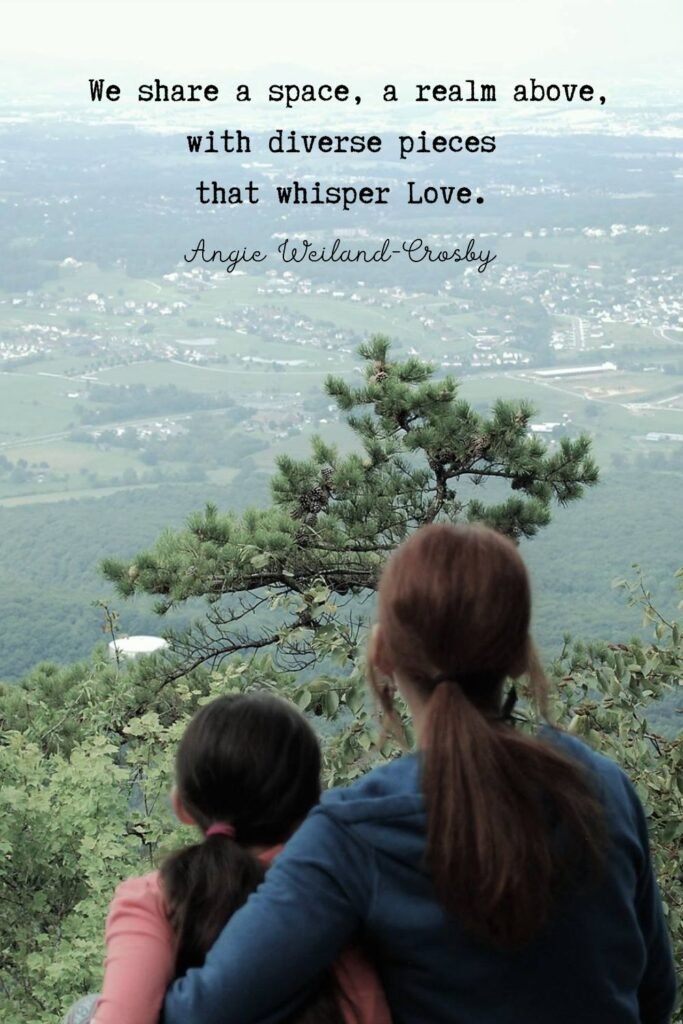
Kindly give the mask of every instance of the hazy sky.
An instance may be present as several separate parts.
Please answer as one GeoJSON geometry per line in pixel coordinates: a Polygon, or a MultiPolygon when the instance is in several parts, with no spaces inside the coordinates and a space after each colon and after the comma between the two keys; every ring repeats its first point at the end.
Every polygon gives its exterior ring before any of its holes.
{"type": "Polygon", "coordinates": [[[281,69],[296,68],[395,79],[397,70],[431,72],[432,80],[460,81],[470,74],[529,76],[555,72],[560,82],[569,76],[637,78],[678,76],[683,35],[683,0],[410,0],[148,0],[2,0],[3,31],[0,35],[0,58],[6,70],[29,72],[37,90],[53,69],[79,80],[84,71],[94,76],[144,72],[147,77],[173,72],[179,82],[190,72],[221,72],[225,80],[239,81],[243,73],[275,64],[281,69]]]}

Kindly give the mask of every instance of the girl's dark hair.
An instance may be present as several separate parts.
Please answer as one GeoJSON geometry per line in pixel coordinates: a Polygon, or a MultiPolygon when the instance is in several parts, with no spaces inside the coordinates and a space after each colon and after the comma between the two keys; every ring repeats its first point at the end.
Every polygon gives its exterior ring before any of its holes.
{"type": "Polygon", "coordinates": [[[547,683],[529,636],[531,597],[527,569],[514,543],[486,527],[433,524],[417,531],[388,559],[379,585],[379,625],[386,653],[397,671],[428,700],[422,743],[424,750],[423,785],[428,813],[427,862],[441,903],[475,934],[502,948],[520,948],[543,927],[562,888],[583,868],[598,867],[603,860],[604,822],[603,808],[583,767],[544,740],[522,735],[501,719],[504,679],[528,673],[532,692],[543,713],[547,713],[547,683]]]}
{"type": "MultiPolygon", "coordinates": [[[[265,877],[264,865],[246,847],[257,846],[270,847],[284,843],[320,798],[320,749],[316,735],[304,717],[286,701],[264,694],[224,696],[201,708],[184,733],[176,757],[176,788],[182,804],[203,831],[215,823],[231,824],[235,830],[234,839],[220,833],[170,855],[160,868],[171,924],[177,937],[176,977],[201,964],[225,924],[265,877]]],[[[292,1020],[309,1024],[343,1024],[338,1001],[339,995],[332,974],[326,975],[305,1006],[292,1020]]]]}

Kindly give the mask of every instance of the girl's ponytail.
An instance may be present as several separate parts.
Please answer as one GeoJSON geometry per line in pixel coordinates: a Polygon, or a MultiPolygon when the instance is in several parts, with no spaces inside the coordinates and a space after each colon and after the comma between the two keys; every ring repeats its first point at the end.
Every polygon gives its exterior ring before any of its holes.
{"type": "Polygon", "coordinates": [[[161,877],[169,911],[170,922],[177,939],[176,952],[176,976],[183,976],[190,968],[201,966],[208,952],[225,924],[264,878],[265,869],[256,857],[227,836],[218,834],[206,837],[203,841],[179,850],[168,857],[161,867],[161,877]]]}
{"type": "MultiPolygon", "coordinates": [[[[180,977],[191,968],[201,966],[209,950],[227,921],[242,905],[263,879],[266,870],[258,858],[226,835],[211,835],[201,842],[172,854],[161,867],[162,884],[168,903],[170,921],[177,938],[175,976],[180,977]]],[[[326,972],[320,978],[303,1007],[287,1020],[287,1024],[343,1024],[345,1019],[341,1007],[346,1004],[353,1019],[357,1011],[340,988],[332,972],[326,972]]]]}

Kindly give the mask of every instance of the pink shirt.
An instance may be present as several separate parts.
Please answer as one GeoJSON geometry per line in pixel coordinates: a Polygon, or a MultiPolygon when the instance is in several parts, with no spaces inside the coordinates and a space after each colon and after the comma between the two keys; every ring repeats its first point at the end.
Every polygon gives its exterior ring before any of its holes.
{"type": "Polygon", "coordinates": [[[153,872],[142,877],[128,879],[118,886],[110,907],[105,930],[106,954],[103,987],[92,1024],[156,1024],[167,988],[174,976],[175,950],[175,938],[166,914],[162,889],[158,872],[153,872]]]}
{"type": "MultiPolygon", "coordinates": [[[[159,873],[154,871],[144,876],[129,879],[118,886],[108,914],[105,933],[106,955],[103,988],[92,1024],[157,1024],[166,990],[174,976],[175,937],[168,920],[159,873]]],[[[342,1010],[348,1024],[392,1024],[385,996],[375,971],[357,949],[350,947],[344,950],[334,966],[338,982],[356,1010],[355,1014],[344,1004],[342,1010]]],[[[268,864],[280,847],[261,856],[268,864]]]]}

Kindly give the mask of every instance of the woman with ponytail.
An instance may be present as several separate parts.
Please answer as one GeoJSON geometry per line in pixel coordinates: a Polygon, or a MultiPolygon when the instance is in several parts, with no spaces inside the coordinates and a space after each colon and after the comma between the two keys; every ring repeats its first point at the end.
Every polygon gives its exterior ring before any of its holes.
{"type": "Polygon", "coordinates": [[[531,604],[527,571],[514,544],[486,527],[431,525],[413,534],[388,560],[379,585],[378,619],[370,649],[370,668],[385,711],[391,711],[393,689],[400,690],[412,717],[419,750],[381,766],[348,788],[331,791],[307,817],[255,895],[232,917],[199,969],[192,969],[172,986],[165,1002],[164,1024],[273,1024],[284,1019],[286,1003],[330,964],[350,937],[360,931],[375,961],[396,1024],[667,1024],[676,998],[672,954],[650,858],[646,821],[634,789],[617,765],[549,725],[533,738],[518,734],[511,721],[514,679],[525,674],[542,712],[548,690],[529,635],[531,604]]]}
{"type": "Polygon", "coordinates": [[[539,933],[557,899],[558,891],[580,868],[596,875],[603,867],[605,821],[595,785],[562,744],[526,737],[509,726],[515,689],[503,698],[504,680],[527,674],[538,706],[546,711],[547,686],[529,635],[531,602],[528,575],[518,550],[502,536],[486,529],[437,527],[418,535],[387,564],[380,588],[379,629],[375,632],[373,661],[386,676],[395,676],[412,711],[423,749],[422,786],[427,810],[426,859],[439,900],[470,933],[500,949],[520,949],[539,933]],[[564,840],[559,844],[552,824],[562,826],[564,840]]]}
{"type": "MultiPolygon", "coordinates": [[[[288,838],[320,798],[320,751],[317,737],[303,716],[289,703],[268,695],[224,696],[203,707],[191,721],[179,745],[172,802],[177,818],[201,831],[199,841],[170,855],[159,870],[119,885],[108,916],[106,932],[107,955],[103,988],[94,1008],[92,998],[71,1010],[72,1021],[91,1020],[93,1024],[157,1024],[165,990],[172,979],[204,964],[205,955],[228,920],[260,884],[288,838]]],[[[385,998],[376,976],[357,949],[342,950],[333,970],[322,970],[302,998],[290,1004],[283,1020],[296,1024],[390,1024],[385,998]]]]}

